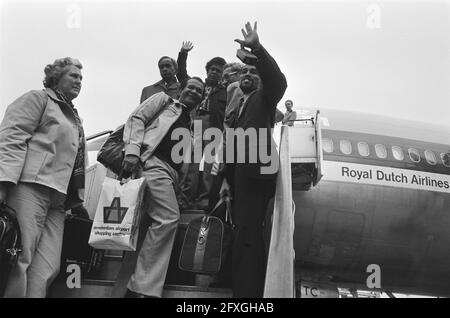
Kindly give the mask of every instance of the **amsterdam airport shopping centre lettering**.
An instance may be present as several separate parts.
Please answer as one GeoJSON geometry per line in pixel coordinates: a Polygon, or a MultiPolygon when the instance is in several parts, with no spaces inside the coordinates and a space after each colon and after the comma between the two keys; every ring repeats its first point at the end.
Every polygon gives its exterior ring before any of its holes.
{"type": "Polygon", "coordinates": [[[340,162],[324,161],[324,178],[329,180],[371,184],[410,188],[433,191],[444,192],[450,193],[450,176],[446,175],[409,170],[386,167],[377,167],[366,165],[340,162]]]}

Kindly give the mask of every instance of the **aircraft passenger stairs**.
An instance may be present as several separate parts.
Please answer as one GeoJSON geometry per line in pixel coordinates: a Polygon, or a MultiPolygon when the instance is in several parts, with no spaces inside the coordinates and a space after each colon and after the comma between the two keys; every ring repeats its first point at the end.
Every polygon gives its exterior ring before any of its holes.
{"type": "MultiPolygon", "coordinates": [[[[269,233],[268,254],[268,260],[264,293],[264,297],[285,298],[295,298],[295,255],[293,238],[295,221],[294,216],[295,210],[292,197],[292,190],[294,186],[301,190],[307,190],[318,183],[322,175],[322,157],[319,111],[315,116],[309,119],[298,121],[294,127],[282,126],[274,129],[274,138],[277,143],[280,161],[273,212],[269,217],[272,225],[269,233]]],[[[67,273],[62,273],[50,288],[48,297],[67,298],[110,298],[123,297],[131,269],[126,267],[122,252],[107,250],[104,256],[101,270],[93,277],[86,277],[81,280],[81,288],[68,288],[66,282],[67,273]]],[[[178,234],[175,242],[164,289],[163,298],[231,298],[232,294],[229,276],[230,272],[226,272],[223,279],[180,271],[177,266],[179,253],[183,237],[178,234]]],[[[98,164],[88,168],[86,193],[88,194],[85,204],[89,212],[95,211],[96,199],[100,195],[102,181],[107,173],[103,166],[98,164]]],[[[179,227],[180,235],[191,219],[202,215],[202,210],[182,211],[179,227]]],[[[98,148],[102,144],[97,142],[98,148]]],[[[297,207],[297,213],[301,212],[297,207]]]]}
{"type": "MultiPolygon", "coordinates": [[[[123,252],[110,250],[106,250],[103,259],[102,266],[99,272],[81,280],[81,288],[67,288],[66,279],[69,274],[62,273],[54,283],[50,289],[48,297],[53,298],[122,298],[126,290],[126,284],[130,275],[130,269],[123,265],[123,252]]],[[[170,263],[163,294],[163,298],[227,298],[231,297],[231,287],[212,287],[208,286],[210,279],[205,275],[196,275],[192,273],[183,272],[177,268],[178,254],[181,247],[182,239],[182,235],[177,235],[170,263]]],[[[202,211],[197,211],[193,210],[182,214],[179,226],[179,231],[183,232],[186,228],[189,221],[193,218],[203,215],[202,211]]]]}

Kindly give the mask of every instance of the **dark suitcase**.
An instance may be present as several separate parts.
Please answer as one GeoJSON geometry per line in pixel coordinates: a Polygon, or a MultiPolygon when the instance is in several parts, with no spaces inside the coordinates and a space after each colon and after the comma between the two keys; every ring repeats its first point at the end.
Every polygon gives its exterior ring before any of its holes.
{"type": "Polygon", "coordinates": [[[6,286],[11,269],[16,265],[20,251],[21,253],[21,236],[19,227],[15,212],[13,209],[4,204],[0,204],[0,297],[3,297],[6,286]]]}
{"type": "Polygon", "coordinates": [[[104,254],[104,250],[94,249],[88,243],[89,238],[93,222],[92,220],[79,217],[78,216],[68,215],[65,220],[65,224],[61,257],[61,268],[60,273],[65,276],[66,272],[67,266],[71,264],[76,264],[80,266],[81,271],[83,278],[95,278],[100,273],[104,254]]]}
{"type": "Polygon", "coordinates": [[[234,227],[231,218],[231,201],[229,197],[225,196],[219,200],[214,208],[207,214],[193,219],[189,222],[181,249],[179,260],[179,268],[183,270],[202,274],[216,275],[220,273],[230,253],[233,237],[233,231],[234,227]],[[223,222],[220,216],[225,220],[223,222]],[[218,216],[211,216],[214,214],[218,216]]]}

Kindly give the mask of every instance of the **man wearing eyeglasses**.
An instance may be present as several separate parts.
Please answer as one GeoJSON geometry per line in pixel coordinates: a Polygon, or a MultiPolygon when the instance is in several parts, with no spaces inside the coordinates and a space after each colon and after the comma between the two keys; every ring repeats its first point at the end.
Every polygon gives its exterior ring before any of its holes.
{"type": "Polygon", "coordinates": [[[239,80],[240,73],[243,66],[243,64],[235,62],[231,62],[224,65],[222,79],[222,84],[227,87],[231,84],[235,82],[238,82],[239,80]]]}
{"type": "Polygon", "coordinates": [[[225,121],[224,126],[227,127],[227,119],[232,111],[236,106],[239,102],[243,95],[242,91],[239,87],[239,79],[241,71],[244,65],[240,63],[232,62],[234,63],[227,63],[224,67],[222,79],[222,83],[227,87],[227,102],[225,110],[225,118],[224,116],[225,121]]]}

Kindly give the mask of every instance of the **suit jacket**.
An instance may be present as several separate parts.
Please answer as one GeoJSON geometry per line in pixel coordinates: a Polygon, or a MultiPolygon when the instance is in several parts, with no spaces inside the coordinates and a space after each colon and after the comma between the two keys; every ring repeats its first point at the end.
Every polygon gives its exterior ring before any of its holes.
{"type": "MultiPolygon", "coordinates": [[[[249,128],[262,129],[266,130],[266,138],[257,138],[258,142],[250,144],[246,142],[245,151],[245,155],[248,161],[250,152],[257,152],[257,162],[243,164],[243,173],[250,177],[265,179],[275,179],[277,172],[267,173],[262,173],[261,168],[270,166],[272,160],[279,161],[275,143],[272,137],[272,131],[275,121],[276,106],[281,99],[287,87],[287,82],[285,77],[274,60],[262,46],[257,50],[252,51],[259,58],[256,67],[259,73],[262,83],[261,87],[251,93],[243,105],[241,113],[239,115],[239,107],[236,107],[230,115],[230,126],[233,128],[242,128],[245,130],[249,128]],[[265,150],[268,155],[272,154],[270,163],[264,163],[260,155],[260,150],[265,150]]],[[[278,162],[275,166],[278,167],[278,162]]]]}
{"type": "Polygon", "coordinates": [[[79,135],[73,111],[69,105],[57,98],[52,89],[39,90],[34,90],[24,94],[8,106],[0,128],[0,181],[5,181],[13,183],[23,182],[38,183],[56,190],[67,195],[69,182],[71,177],[79,144],[79,135]]]}
{"type": "Polygon", "coordinates": [[[167,88],[163,79],[154,84],[144,87],[141,94],[140,104],[148,98],[156,93],[163,92],[165,93],[174,99],[178,99],[179,97],[179,90],[180,84],[177,82],[170,84],[167,88]]]}

